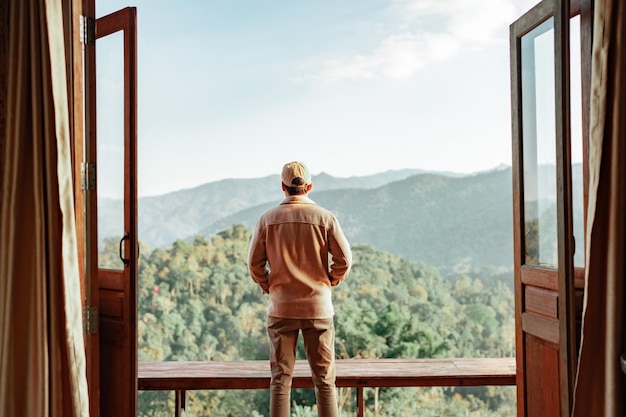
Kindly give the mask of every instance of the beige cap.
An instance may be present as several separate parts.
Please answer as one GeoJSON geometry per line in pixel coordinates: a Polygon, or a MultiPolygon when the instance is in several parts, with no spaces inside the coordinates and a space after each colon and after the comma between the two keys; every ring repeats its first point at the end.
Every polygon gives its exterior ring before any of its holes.
{"type": "Polygon", "coordinates": [[[307,185],[311,183],[311,176],[309,171],[307,167],[304,163],[296,161],[284,164],[282,172],[282,182],[287,186],[291,187],[303,185],[307,185]],[[299,178],[304,181],[294,181],[299,178]]]}

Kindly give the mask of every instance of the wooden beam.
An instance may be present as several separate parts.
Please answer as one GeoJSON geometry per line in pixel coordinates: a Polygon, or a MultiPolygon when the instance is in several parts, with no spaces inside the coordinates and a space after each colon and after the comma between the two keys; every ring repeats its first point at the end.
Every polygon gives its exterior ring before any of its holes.
{"type": "MultiPolygon", "coordinates": [[[[451,358],[447,359],[358,359],[336,360],[336,386],[341,387],[395,387],[515,385],[515,358],[451,358]]],[[[197,362],[174,361],[170,362],[140,362],[138,370],[138,382],[139,390],[157,390],[268,389],[270,382],[270,367],[268,361],[217,361],[197,362]]],[[[292,388],[314,388],[308,363],[304,360],[298,360],[295,367],[292,388]]]]}
{"type": "MultiPolygon", "coordinates": [[[[336,387],[345,387],[356,388],[357,416],[365,417],[364,387],[407,387],[516,385],[516,371],[515,358],[447,358],[445,359],[349,359],[336,361],[336,387]]],[[[186,390],[227,390],[250,389],[269,389],[271,376],[269,361],[173,361],[169,362],[140,362],[138,368],[138,390],[175,390],[176,417],[185,415],[186,390]]],[[[314,388],[309,365],[305,360],[297,360],[291,388],[314,388]]]]}

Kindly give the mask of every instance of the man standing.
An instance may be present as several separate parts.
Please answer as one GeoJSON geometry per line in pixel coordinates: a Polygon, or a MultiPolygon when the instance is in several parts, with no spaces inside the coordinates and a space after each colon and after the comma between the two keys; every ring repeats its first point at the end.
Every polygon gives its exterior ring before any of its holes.
{"type": "Polygon", "coordinates": [[[295,161],[284,165],[282,173],[282,188],[286,198],[276,207],[263,214],[257,224],[253,234],[248,255],[248,266],[251,277],[269,295],[268,312],[268,333],[270,344],[271,383],[270,388],[270,417],[289,417],[291,388],[298,334],[302,331],[307,358],[311,368],[317,401],[318,417],[338,417],[337,401],[335,383],[335,333],[333,321],[334,311],[331,296],[331,286],[336,286],[347,277],[351,266],[351,249],[335,216],[327,210],[319,206],[307,196],[312,187],[311,177],[308,169],[303,163],[295,161]],[[333,258],[329,265],[329,253],[333,258]]]}

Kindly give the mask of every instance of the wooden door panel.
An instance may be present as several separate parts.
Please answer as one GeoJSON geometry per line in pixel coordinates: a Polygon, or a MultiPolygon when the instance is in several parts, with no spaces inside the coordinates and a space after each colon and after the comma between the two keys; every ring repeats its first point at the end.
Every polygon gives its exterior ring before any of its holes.
{"type": "MultiPolygon", "coordinates": [[[[107,129],[97,133],[97,141],[98,193],[115,193],[120,202],[116,205],[121,223],[113,226],[113,236],[100,236],[110,240],[103,245],[103,253],[99,254],[97,278],[99,309],[100,381],[100,416],[105,417],[136,415],[137,399],[137,237],[136,98],[136,8],[126,8],[96,20],[96,43],[97,69],[102,68],[105,73],[102,77],[111,87],[98,92],[98,96],[110,94],[108,101],[98,101],[99,110],[108,115],[120,112],[119,118],[108,121],[98,120],[97,125],[105,124],[107,129]],[[105,113],[100,103],[108,106],[105,113]],[[110,244],[118,240],[120,245],[110,244]],[[102,141],[107,145],[101,147],[102,141]]],[[[100,80],[100,73],[95,77],[100,80]]]]}
{"type": "Polygon", "coordinates": [[[558,293],[555,291],[548,290],[541,288],[527,285],[524,287],[525,293],[525,302],[524,304],[526,312],[533,313],[557,319],[558,317],[558,293]]]}
{"type": "Polygon", "coordinates": [[[526,382],[527,396],[529,399],[526,403],[527,415],[535,417],[554,417],[561,415],[560,406],[560,398],[559,391],[553,388],[559,386],[559,352],[560,348],[558,343],[550,343],[540,337],[536,337],[531,334],[526,333],[525,338],[525,342],[526,349],[525,354],[526,360],[529,365],[526,368],[526,382]],[[532,366],[531,364],[539,364],[542,366],[532,366]]]}
{"type": "Polygon", "coordinates": [[[588,144],[593,6],[592,0],[543,0],[510,26],[513,176],[514,253],[518,416],[570,416],[581,319],[585,269],[584,260],[584,229],[588,191],[588,144]],[[578,80],[569,67],[576,65],[581,69],[578,80]],[[578,181],[573,189],[573,172],[582,182],[582,191],[578,181]],[[548,200],[555,207],[547,207],[548,200]],[[573,107],[573,100],[580,101],[573,107]]]}
{"type": "Polygon", "coordinates": [[[101,288],[100,293],[100,314],[102,319],[106,318],[123,322],[125,320],[124,307],[124,293],[120,293],[119,291],[112,291],[101,288]]]}
{"type": "Polygon", "coordinates": [[[558,276],[556,271],[527,265],[521,265],[520,270],[520,276],[521,284],[528,285],[549,290],[558,291],[558,276]]]}
{"type": "Polygon", "coordinates": [[[571,165],[569,135],[569,70],[567,57],[569,40],[569,0],[544,0],[511,25],[511,73],[513,132],[513,163],[516,319],[516,350],[518,369],[518,416],[569,416],[573,373],[569,367],[562,365],[573,360],[571,343],[575,336],[572,331],[573,316],[572,311],[574,278],[572,241],[573,235],[571,216],[571,165]]]}
{"type": "MultiPolygon", "coordinates": [[[[124,324],[123,324],[116,320],[112,320],[105,317],[100,319],[101,335],[101,341],[110,347],[115,348],[122,348],[127,341],[127,338],[124,324]]],[[[111,365],[114,362],[119,363],[118,359],[114,357],[114,361],[107,361],[104,359],[100,362],[111,365]]],[[[104,354],[110,353],[114,349],[105,349],[104,354]]],[[[118,381],[119,383],[123,383],[123,381],[118,381]]],[[[113,382],[117,383],[114,379],[113,382]]],[[[105,358],[109,360],[109,357],[105,358]]]]}
{"type": "Polygon", "coordinates": [[[124,344],[123,327],[118,323],[110,323],[106,319],[100,321],[101,331],[100,343],[104,345],[101,350],[100,363],[101,385],[106,390],[101,397],[100,412],[101,416],[134,416],[135,412],[130,407],[128,403],[128,396],[122,393],[131,389],[130,382],[126,379],[121,379],[119,376],[125,373],[129,364],[119,359],[117,351],[123,348],[124,344]],[[111,390],[110,385],[114,385],[118,388],[111,390]],[[109,395],[113,392],[117,392],[117,395],[109,395]]]}
{"type": "MultiPolygon", "coordinates": [[[[560,339],[559,332],[559,323],[558,319],[553,319],[531,313],[524,312],[522,315],[521,331],[522,330],[524,334],[532,335],[545,341],[558,344],[560,339]]],[[[534,364],[539,364],[536,362],[531,362],[534,364]]]]}

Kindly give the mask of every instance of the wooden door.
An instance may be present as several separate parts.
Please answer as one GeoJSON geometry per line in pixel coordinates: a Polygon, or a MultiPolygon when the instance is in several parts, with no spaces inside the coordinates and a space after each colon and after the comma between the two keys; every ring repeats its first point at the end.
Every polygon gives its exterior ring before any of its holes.
{"type": "Polygon", "coordinates": [[[518,405],[518,416],[570,416],[576,359],[576,327],[574,301],[574,253],[570,111],[570,6],[568,0],[544,0],[511,25],[511,55],[513,155],[514,235],[516,342],[518,405]]]}
{"type": "Polygon", "coordinates": [[[98,313],[98,339],[100,416],[135,416],[137,404],[137,283],[138,240],[137,231],[137,197],[136,60],[136,8],[126,8],[96,20],[95,29],[95,45],[90,75],[91,108],[95,109],[88,124],[90,128],[90,160],[96,162],[87,166],[96,192],[92,193],[90,213],[96,233],[91,234],[92,252],[93,276],[91,285],[96,294],[98,313]],[[98,214],[106,210],[115,221],[106,225],[98,221],[98,214]]]}

